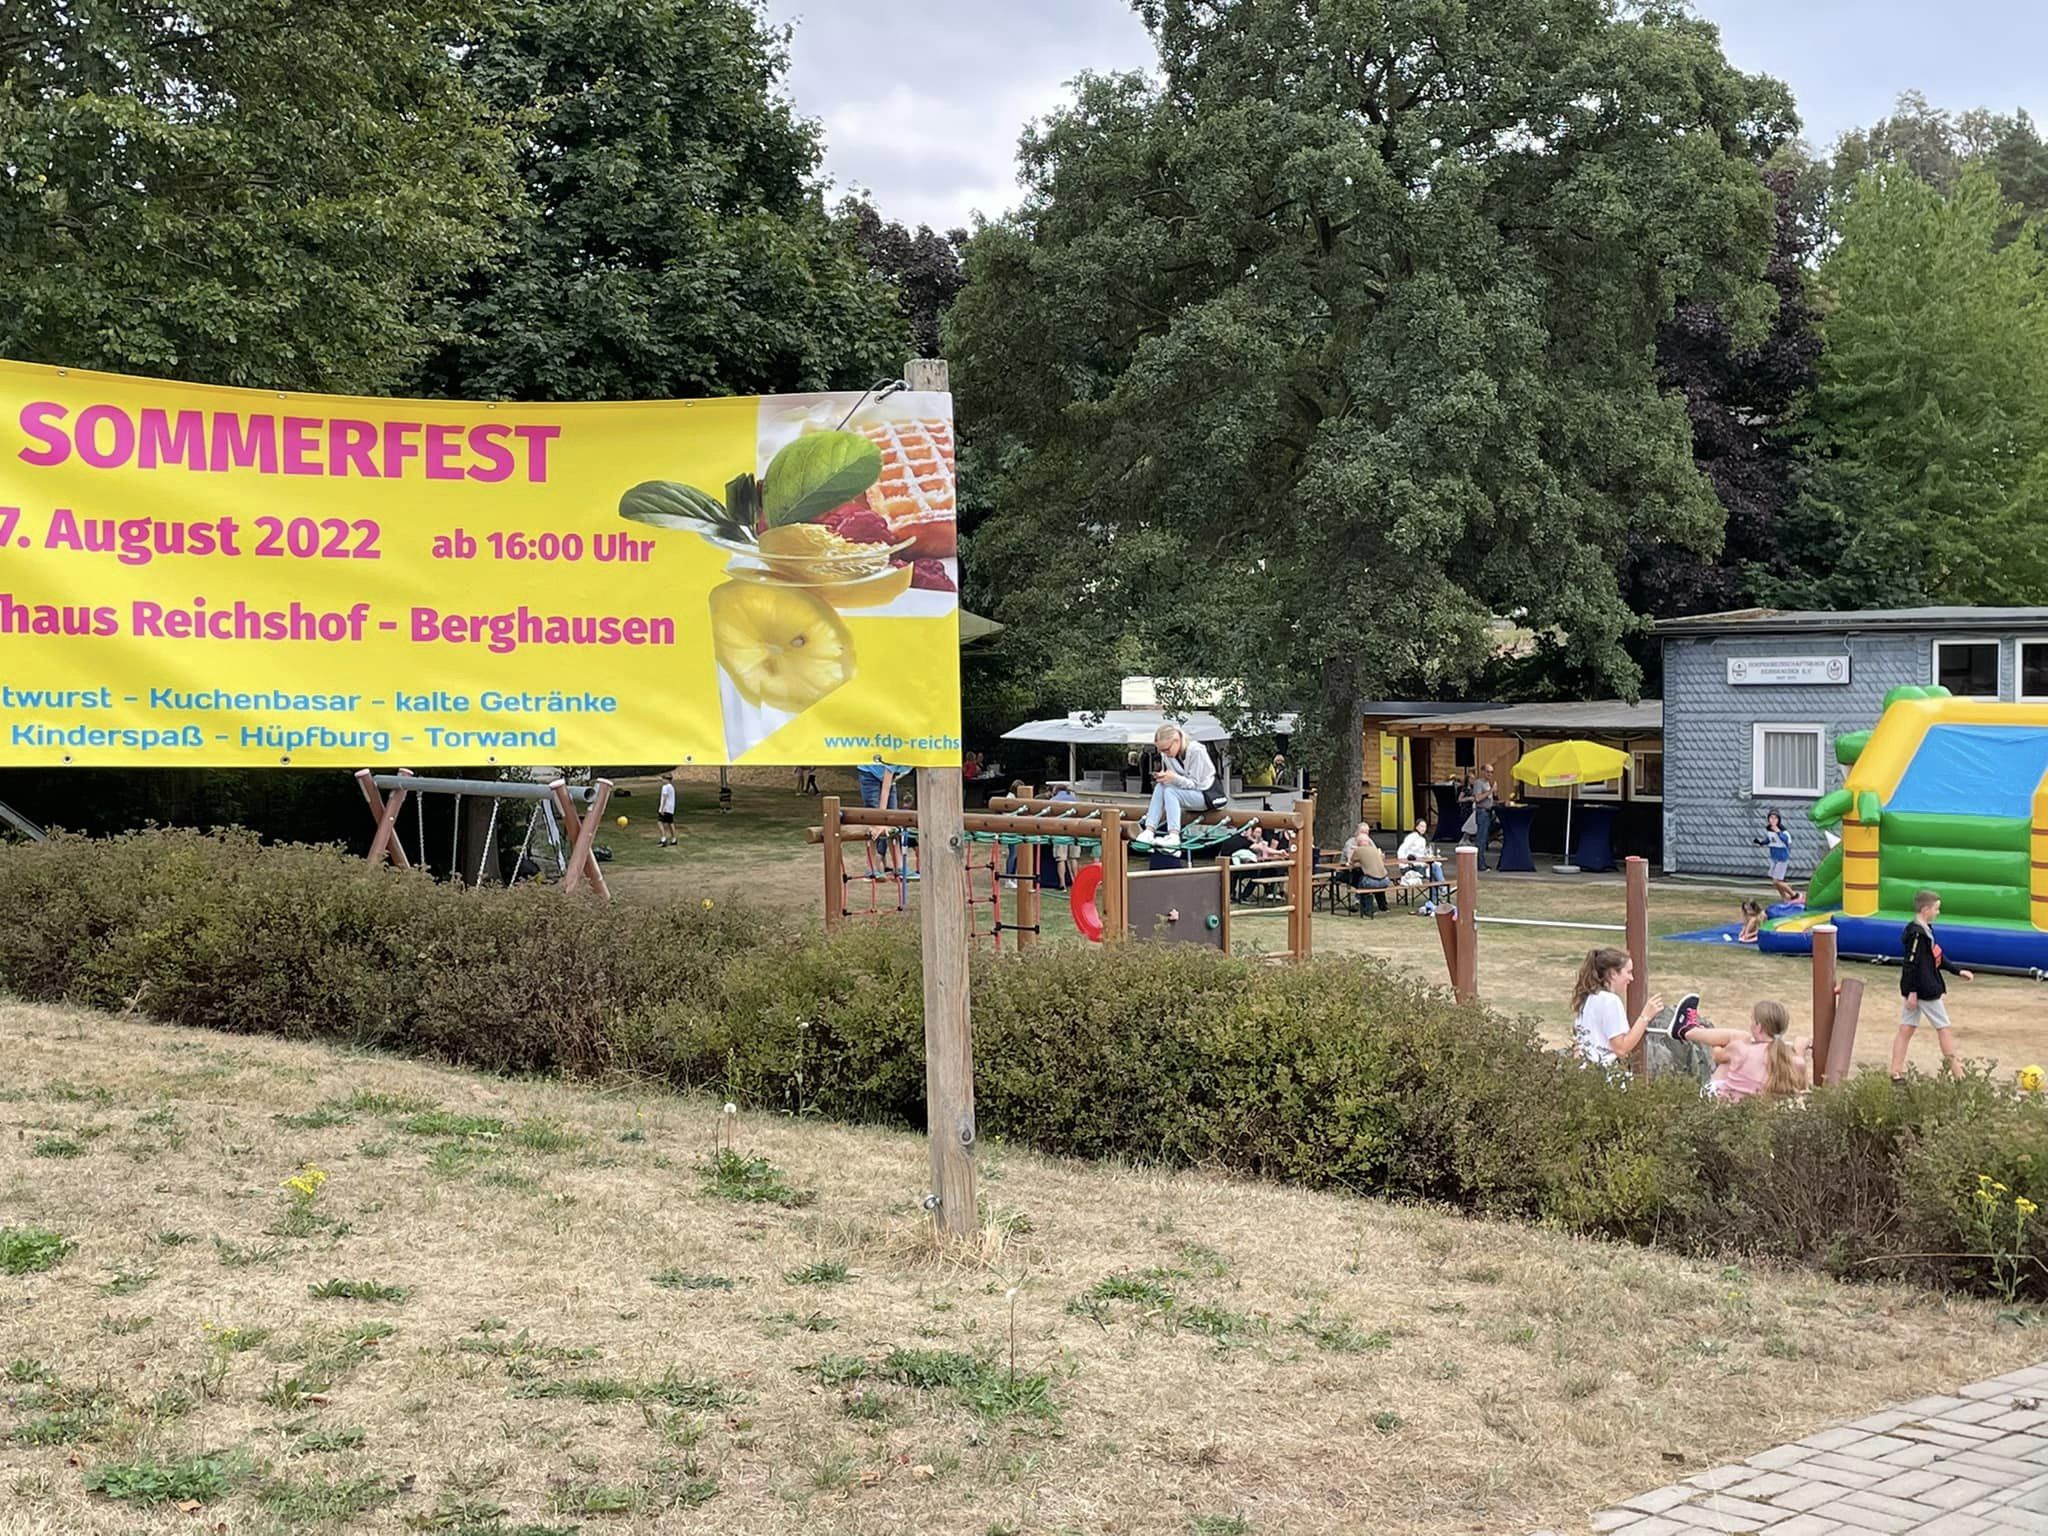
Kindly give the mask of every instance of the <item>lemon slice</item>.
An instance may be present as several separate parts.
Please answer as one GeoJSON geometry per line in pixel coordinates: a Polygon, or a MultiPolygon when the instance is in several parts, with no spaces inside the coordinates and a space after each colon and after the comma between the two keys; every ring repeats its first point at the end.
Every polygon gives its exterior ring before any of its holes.
{"type": "Polygon", "coordinates": [[[787,580],[813,582],[840,581],[878,574],[888,568],[889,546],[857,544],[818,524],[799,523],[766,529],[758,539],[759,556],[769,568],[787,580]]]}
{"type": "Polygon", "coordinates": [[[746,701],[796,715],[853,678],[856,666],[851,635],[833,607],[806,589],[753,582],[730,581],[712,591],[709,599],[714,655],[746,701]]]}

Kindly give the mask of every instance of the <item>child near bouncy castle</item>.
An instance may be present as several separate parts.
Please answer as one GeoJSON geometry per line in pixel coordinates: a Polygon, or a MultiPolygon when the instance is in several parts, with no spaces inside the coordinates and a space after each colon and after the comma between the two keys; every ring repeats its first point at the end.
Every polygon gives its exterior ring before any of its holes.
{"type": "Polygon", "coordinates": [[[1768,813],[1763,834],[1753,840],[1753,845],[1766,850],[1770,878],[1780,901],[1795,901],[1800,894],[1789,884],[1789,867],[1791,855],[1791,837],[1779,812],[1774,810],[1768,813]]]}
{"type": "Polygon", "coordinates": [[[1945,1068],[1957,1078],[1964,1075],[1945,1001],[1945,972],[1966,981],[1974,980],[1973,973],[1948,961],[1931,928],[1940,911],[1941,897],[1933,890],[1921,890],[1914,899],[1914,918],[1901,933],[1902,959],[1900,986],[1903,1000],[1900,1023],[1891,1052],[1890,1071],[1893,1081],[1902,1081],[1909,1048],[1917,1028],[1924,1023],[1935,1030],[1945,1068]]]}

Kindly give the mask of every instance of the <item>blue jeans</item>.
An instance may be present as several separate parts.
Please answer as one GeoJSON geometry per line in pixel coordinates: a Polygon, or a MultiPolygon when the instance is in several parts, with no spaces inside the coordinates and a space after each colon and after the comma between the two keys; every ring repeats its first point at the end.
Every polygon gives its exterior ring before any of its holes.
{"type": "Polygon", "coordinates": [[[1207,808],[1204,792],[1175,785],[1155,784],[1145,819],[1145,825],[1156,827],[1163,821],[1168,831],[1178,833],[1181,828],[1184,816],[1190,812],[1200,813],[1207,808]]]}
{"type": "Polygon", "coordinates": [[[1475,811],[1477,830],[1473,841],[1479,852],[1478,866],[1481,870],[1486,868],[1486,849],[1490,839],[1494,812],[1490,809],[1482,808],[1475,811]]]}

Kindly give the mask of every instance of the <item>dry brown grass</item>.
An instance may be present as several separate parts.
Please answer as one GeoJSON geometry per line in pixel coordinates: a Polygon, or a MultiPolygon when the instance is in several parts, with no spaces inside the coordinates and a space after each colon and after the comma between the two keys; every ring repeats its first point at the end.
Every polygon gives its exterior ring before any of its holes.
{"type": "Polygon", "coordinates": [[[78,1245],[53,1271],[0,1280],[0,1358],[60,1384],[0,1380],[0,1437],[47,1413],[52,1390],[104,1390],[104,1413],[81,1443],[41,1446],[0,1438],[0,1532],[391,1531],[464,1502],[587,1531],[1184,1533],[1193,1530],[1433,1533],[1571,1528],[1618,1497],[1885,1403],[1999,1372],[2039,1354],[2038,1340],[1977,1304],[1774,1271],[1732,1269],[1381,1203],[1204,1177],[1062,1163],[989,1147],[983,1169],[991,1223],[976,1253],[935,1252],[919,1208],[926,1158],[917,1137],[721,1113],[716,1105],[632,1090],[486,1078],[428,1065],[34,1008],[0,1006],[0,1226],[53,1228],[78,1245]],[[1007,1380],[1013,1290],[1017,1371],[1046,1377],[1058,1420],[978,1417],[948,1392],[885,1382],[825,1386],[801,1368],[829,1354],[879,1363],[899,1348],[986,1355],[1007,1380]],[[202,1514],[139,1510],[84,1491],[94,1463],[239,1447],[267,1470],[202,1514]],[[508,1124],[498,1139],[418,1135],[390,1109],[316,1128],[279,1121],[363,1092],[402,1095],[508,1124]],[[318,1471],[395,1490],[383,1508],[321,1527],[258,1503],[264,1477],[302,1481],[318,1471]],[[729,1203],[705,1193],[699,1167],[725,1137],[817,1196],[803,1209],[729,1203]],[[713,1383],[731,1401],[710,1407],[516,1396],[524,1380],[713,1383]],[[396,1326],[313,1402],[289,1409],[263,1399],[369,1319],[396,1326]],[[308,1161],[331,1175],[318,1204],[346,1235],[268,1236],[287,1206],[279,1183],[308,1161]],[[1092,1316],[1069,1306],[1108,1277],[1166,1287],[1175,1305],[1110,1300],[1092,1316]],[[410,1287],[403,1303],[312,1299],[308,1285],[338,1277],[410,1287]],[[589,1490],[614,1490],[634,1508],[616,1516],[553,1512],[589,1490]],[[307,1432],[360,1429],[360,1449],[295,1451],[307,1432]],[[731,1278],[733,1289],[662,1289],[649,1277],[665,1271],[731,1278]],[[283,1251],[268,1263],[227,1267],[213,1239],[283,1251]],[[799,1285],[784,1277],[819,1260],[847,1266],[845,1282],[799,1285]],[[209,1329],[271,1330],[256,1348],[227,1349],[209,1329]],[[80,1157],[34,1156],[49,1135],[76,1141],[80,1157]],[[154,1275],[125,1296],[104,1289],[121,1271],[154,1275]]]}

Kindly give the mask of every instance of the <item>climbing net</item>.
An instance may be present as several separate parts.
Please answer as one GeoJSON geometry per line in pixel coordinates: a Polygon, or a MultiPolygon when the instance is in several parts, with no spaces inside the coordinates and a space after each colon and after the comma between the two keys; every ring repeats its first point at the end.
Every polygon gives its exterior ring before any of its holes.
{"type": "MultiPolygon", "coordinates": [[[[1048,847],[1071,856],[1062,863],[1100,857],[1101,839],[1049,831],[1038,833],[968,831],[966,835],[966,906],[970,933],[1001,950],[1008,934],[1016,944],[1042,934],[1037,896],[1042,872],[1036,849],[1048,847]],[[1027,857],[1018,850],[1033,849],[1027,857]]],[[[849,917],[875,917],[908,910],[910,884],[919,881],[917,829],[901,828],[863,839],[866,855],[865,869],[848,868],[843,872],[842,915],[849,917]],[[865,888],[866,906],[856,906],[853,887],[865,888]]],[[[1061,813],[1047,812],[1043,818],[1052,823],[1062,819],[1061,813]]]]}

